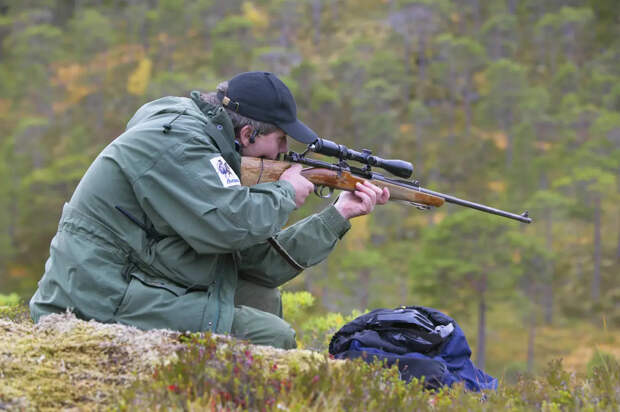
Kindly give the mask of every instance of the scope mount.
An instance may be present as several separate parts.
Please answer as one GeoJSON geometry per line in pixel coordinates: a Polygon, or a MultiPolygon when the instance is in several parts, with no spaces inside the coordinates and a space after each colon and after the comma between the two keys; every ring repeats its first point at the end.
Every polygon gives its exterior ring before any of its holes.
{"type": "Polygon", "coordinates": [[[346,164],[344,160],[353,160],[365,165],[363,170],[368,173],[371,173],[371,167],[375,166],[383,169],[401,178],[409,178],[413,173],[413,165],[406,161],[395,159],[384,159],[380,157],[372,155],[372,151],[368,149],[364,149],[360,152],[355,150],[350,149],[345,146],[326,139],[317,138],[313,143],[309,144],[306,150],[302,155],[303,156],[309,151],[338,158],[341,163],[346,164]]]}

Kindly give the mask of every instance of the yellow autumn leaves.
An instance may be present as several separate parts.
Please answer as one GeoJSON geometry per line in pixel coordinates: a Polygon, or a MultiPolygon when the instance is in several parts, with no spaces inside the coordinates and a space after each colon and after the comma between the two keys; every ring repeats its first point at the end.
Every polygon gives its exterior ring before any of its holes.
{"type": "Polygon", "coordinates": [[[138,96],[143,95],[146,91],[151,77],[152,71],[152,61],[147,57],[143,57],[139,62],[137,68],[129,75],[127,83],[127,89],[128,93],[138,96]]]}

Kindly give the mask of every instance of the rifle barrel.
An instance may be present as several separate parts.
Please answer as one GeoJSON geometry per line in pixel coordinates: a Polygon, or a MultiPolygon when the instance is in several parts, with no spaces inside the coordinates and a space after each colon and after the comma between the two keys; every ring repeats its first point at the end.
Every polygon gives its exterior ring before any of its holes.
{"type": "Polygon", "coordinates": [[[524,223],[531,224],[532,219],[528,217],[528,213],[527,211],[520,215],[509,212],[477,203],[458,198],[453,196],[433,191],[422,187],[418,187],[421,192],[436,196],[443,198],[446,202],[455,204],[489,213],[519,221],[524,223]]]}

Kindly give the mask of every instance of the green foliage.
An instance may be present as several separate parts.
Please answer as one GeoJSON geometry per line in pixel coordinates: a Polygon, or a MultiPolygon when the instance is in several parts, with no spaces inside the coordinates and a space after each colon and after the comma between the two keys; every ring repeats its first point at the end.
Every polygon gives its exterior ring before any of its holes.
{"type": "Polygon", "coordinates": [[[283,312],[287,321],[293,325],[300,325],[303,321],[307,319],[307,315],[309,311],[315,303],[315,298],[308,291],[303,291],[299,292],[282,292],[282,300],[283,312]]]}
{"type": "Polygon", "coordinates": [[[435,306],[445,299],[464,302],[472,300],[466,298],[467,295],[485,292],[489,288],[492,292],[494,287],[505,289],[514,285],[514,277],[523,270],[522,265],[515,261],[514,254],[530,246],[531,240],[522,239],[516,231],[512,231],[497,218],[481,215],[472,211],[463,211],[447,217],[425,234],[425,249],[411,258],[411,269],[417,279],[416,288],[426,287],[432,289],[428,295],[437,296],[435,306]],[[493,252],[481,254],[475,252],[491,244],[493,245],[493,252]]]}
{"type": "Polygon", "coordinates": [[[22,300],[17,293],[12,293],[7,295],[0,294],[0,319],[5,319],[22,322],[26,321],[30,318],[29,309],[27,305],[23,304],[22,300]]]}
{"type": "Polygon", "coordinates": [[[620,405],[618,363],[611,359],[607,369],[596,369],[597,373],[591,380],[579,380],[564,370],[560,361],[551,362],[541,378],[521,377],[514,383],[502,383],[498,391],[485,393],[481,403],[481,394],[464,391],[461,385],[436,391],[424,390],[422,382],[414,380],[408,384],[400,380],[396,368],[384,369],[380,363],[366,364],[360,359],[355,361],[335,362],[321,356],[306,358],[291,353],[286,359],[278,358],[267,350],[255,351],[237,341],[223,346],[211,334],[183,337],[187,347],[179,352],[178,360],[167,365],[158,367],[152,378],[139,381],[123,394],[119,409],[182,409],[283,410],[362,410],[385,411],[408,410],[464,411],[471,410],[614,410],[620,405]]]}
{"type": "Polygon", "coordinates": [[[498,14],[490,17],[484,24],[481,29],[481,37],[485,43],[488,54],[495,59],[512,57],[518,47],[517,38],[517,20],[514,15],[504,14],[498,14]]]}
{"type": "Polygon", "coordinates": [[[249,67],[252,61],[251,40],[250,29],[253,23],[244,17],[238,16],[233,16],[220,20],[214,27],[210,33],[214,40],[212,53],[214,57],[213,64],[217,73],[225,76],[229,76],[235,72],[242,71],[244,67],[249,67]]]}
{"type": "Polygon", "coordinates": [[[620,111],[620,84],[616,83],[612,88],[608,95],[604,96],[603,101],[607,109],[612,110],[618,112],[620,111]]]}
{"type": "Polygon", "coordinates": [[[116,31],[107,17],[97,10],[90,8],[78,11],[70,22],[69,27],[71,34],[69,38],[72,42],[71,47],[74,48],[78,55],[86,57],[96,53],[109,47],[115,40],[116,31]]]}
{"type": "Polygon", "coordinates": [[[155,370],[152,381],[139,382],[125,394],[119,409],[125,410],[137,407],[149,409],[153,407],[181,409],[188,405],[200,409],[210,407],[217,409],[272,410],[295,408],[293,410],[346,410],[357,409],[361,403],[371,410],[396,410],[402,408],[413,410],[426,407],[433,397],[432,393],[423,391],[421,382],[414,381],[408,385],[400,380],[396,369],[384,369],[380,363],[369,365],[360,360],[339,364],[331,363],[327,357],[317,356],[306,361],[298,360],[293,356],[283,361],[275,361],[265,353],[255,353],[247,346],[236,343],[222,347],[218,346],[213,336],[207,335],[184,338],[188,348],[180,352],[178,361],[155,370]]]}
{"type": "Polygon", "coordinates": [[[318,316],[310,318],[302,324],[300,331],[302,337],[300,347],[318,351],[327,351],[331,338],[342,326],[356,318],[363,313],[354,309],[351,314],[344,316],[339,313],[329,313],[323,316],[318,316]]]}
{"type": "Polygon", "coordinates": [[[569,93],[577,93],[579,84],[578,79],[578,71],[576,66],[569,62],[561,66],[558,70],[552,82],[551,86],[556,95],[562,96],[569,93]]]}
{"type": "Polygon", "coordinates": [[[489,65],[485,74],[489,86],[486,103],[488,106],[487,110],[493,111],[488,118],[495,121],[499,124],[512,122],[508,119],[513,111],[519,109],[523,92],[527,84],[525,68],[512,60],[501,59],[489,65]]]}
{"type": "Polygon", "coordinates": [[[290,323],[297,333],[298,347],[303,348],[326,352],[330,341],[334,333],[348,322],[363,314],[355,309],[350,315],[344,316],[339,313],[329,313],[325,315],[317,315],[313,307],[315,299],[309,292],[303,291],[301,292],[282,292],[283,313],[286,321],[290,323]]]}
{"type": "Polygon", "coordinates": [[[612,354],[596,349],[587,364],[587,374],[589,377],[593,377],[595,373],[599,373],[598,369],[599,370],[603,370],[607,374],[614,372],[614,368],[618,369],[617,368],[618,364],[616,358],[612,354]]]}
{"type": "Polygon", "coordinates": [[[12,293],[8,295],[0,294],[0,306],[8,306],[6,307],[14,306],[18,305],[20,302],[19,294],[18,296],[16,293],[12,293]]]}

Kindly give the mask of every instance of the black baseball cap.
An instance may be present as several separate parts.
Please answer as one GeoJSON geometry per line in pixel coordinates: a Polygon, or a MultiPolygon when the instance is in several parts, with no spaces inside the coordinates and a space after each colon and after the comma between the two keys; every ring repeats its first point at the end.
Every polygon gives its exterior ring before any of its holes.
{"type": "Polygon", "coordinates": [[[318,137],[316,133],[297,118],[295,101],[288,87],[271,72],[250,72],[240,73],[229,80],[226,94],[220,91],[217,95],[223,106],[244,116],[259,121],[273,124],[277,126],[294,139],[306,144],[310,144],[316,141],[318,137]]]}

